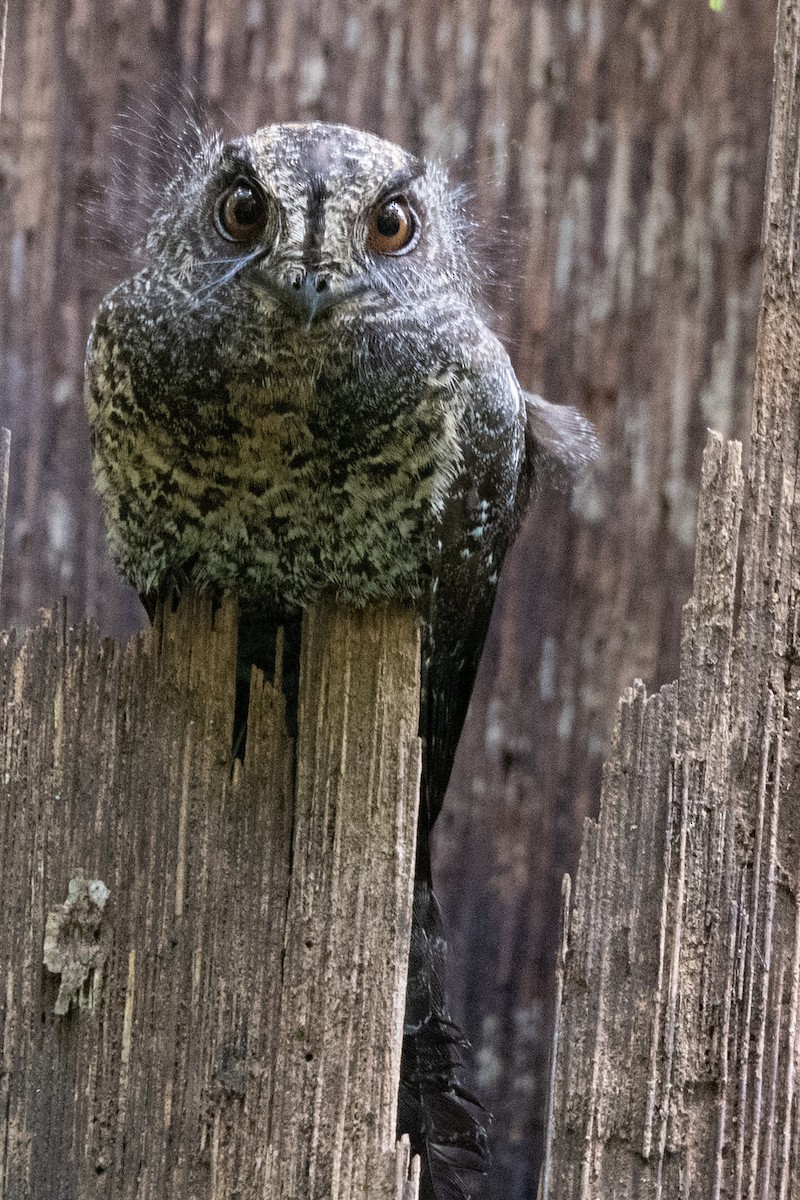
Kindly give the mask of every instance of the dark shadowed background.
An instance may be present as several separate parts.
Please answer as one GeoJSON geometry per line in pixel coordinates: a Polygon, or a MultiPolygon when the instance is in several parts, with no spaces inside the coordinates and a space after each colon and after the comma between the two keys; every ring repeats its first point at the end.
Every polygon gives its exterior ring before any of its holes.
{"type": "Polygon", "coordinates": [[[695,0],[228,0],[11,0],[0,144],[4,236],[0,240],[0,420],[13,430],[10,520],[3,591],[3,621],[21,624],[65,593],[75,617],[91,613],[106,631],[122,636],[143,623],[141,608],[107,560],[98,506],[92,494],[81,380],[84,347],[96,301],[126,271],[147,195],[157,188],[190,90],[210,122],[230,132],[284,119],[345,121],[444,160],[468,187],[489,265],[494,316],[524,385],[581,408],[597,424],[605,449],[596,470],[572,497],[542,493],[506,566],[492,630],[438,838],[437,877],[451,939],[450,991],[454,1012],[473,1041],[475,1084],[494,1114],[495,1166],[480,1194],[486,1200],[532,1200],[538,1174],[561,875],[574,868],[582,820],[596,809],[601,770],[619,693],[637,675],[653,688],[677,674],[680,607],[688,595],[700,457],[707,425],[736,438],[746,435],[760,276],[759,242],[775,19],[774,3],[695,0]],[[114,122],[133,108],[129,133],[113,134],[114,122]]]}

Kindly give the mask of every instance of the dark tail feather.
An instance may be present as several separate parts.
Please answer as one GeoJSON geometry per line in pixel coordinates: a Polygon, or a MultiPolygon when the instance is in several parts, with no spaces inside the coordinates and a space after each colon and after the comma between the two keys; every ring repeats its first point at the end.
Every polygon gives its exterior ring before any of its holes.
{"type": "Polygon", "coordinates": [[[422,1164],[420,1200],[468,1200],[470,1194],[462,1173],[487,1171],[489,1156],[485,1124],[489,1117],[476,1098],[461,1084],[462,1060],[461,1051],[468,1043],[449,1018],[444,1001],[442,978],[446,947],[440,910],[427,878],[417,877],[415,885],[398,1116],[398,1134],[409,1133],[414,1153],[420,1154],[422,1164]]]}
{"type": "Polygon", "coordinates": [[[578,410],[569,406],[552,404],[537,395],[523,392],[526,408],[526,438],[529,464],[533,467],[536,475],[543,475],[551,485],[568,486],[578,482],[598,455],[600,446],[594,427],[578,410]]]}

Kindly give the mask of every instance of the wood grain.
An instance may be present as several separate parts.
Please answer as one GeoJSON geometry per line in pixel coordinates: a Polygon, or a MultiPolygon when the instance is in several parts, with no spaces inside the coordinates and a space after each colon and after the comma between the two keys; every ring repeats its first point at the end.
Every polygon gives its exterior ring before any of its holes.
{"type": "Polygon", "coordinates": [[[353,614],[325,606],[309,612],[304,629],[297,755],[287,732],[280,682],[254,677],[245,762],[230,762],[237,613],[230,602],[213,612],[208,599],[189,595],[123,648],[100,637],[94,625],[70,626],[59,608],[23,636],[8,632],[0,638],[0,865],[6,909],[0,932],[0,958],[5,968],[0,1085],[0,1193],[22,1200],[290,1198],[416,1200],[407,1145],[395,1156],[394,1143],[420,762],[418,715],[419,631],[411,615],[379,608],[353,614]]]}
{"type": "Polygon", "coordinates": [[[766,264],[758,338],[751,456],[746,482],[741,473],[741,448],[712,434],[704,459],[692,597],[683,612],[680,679],[650,697],[639,682],[620,703],[610,759],[604,774],[600,819],[586,824],[574,898],[564,903],[564,943],[558,971],[559,1000],[542,1198],[593,1197],[800,1197],[800,1150],[796,1085],[800,991],[800,924],[797,831],[800,820],[800,548],[800,434],[798,341],[800,315],[793,271],[797,244],[800,8],[796,0],[782,0],[779,13],[765,225],[766,264]],[[739,567],[738,543],[741,512],[745,523],[739,567]]]}
{"type": "Polygon", "coordinates": [[[500,604],[457,771],[440,825],[435,877],[451,945],[449,991],[455,1015],[474,1041],[473,1085],[493,1113],[494,1167],[479,1194],[499,1200],[529,1200],[538,1176],[561,876],[576,865],[583,818],[596,810],[617,698],[635,676],[652,691],[678,674],[681,607],[691,591],[694,531],[702,452],[709,424],[728,437],[747,438],[762,263],[759,245],[776,1],[728,0],[715,12],[706,0],[632,4],[626,0],[369,0],[152,0],[17,0],[11,5],[0,139],[0,187],[8,229],[0,245],[0,417],[14,433],[3,621],[24,627],[63,594],[75,616],[92,615],[104,631],[125,637],[145,620],[137,600],[114,576],[93,491],[81,390],[83,347],[99,297],[130,269],[144,214],[177,152],[171,134],[194,105],[230,134],[278,119],[346,120],[445,161],[471,194],[480,259],[488,268],[492,321],[508,345],[521,381],[555,401],[579,404],[598,425],[604,448],[599,470],[575,498],[543,492],[502,578],[500,604]]]}

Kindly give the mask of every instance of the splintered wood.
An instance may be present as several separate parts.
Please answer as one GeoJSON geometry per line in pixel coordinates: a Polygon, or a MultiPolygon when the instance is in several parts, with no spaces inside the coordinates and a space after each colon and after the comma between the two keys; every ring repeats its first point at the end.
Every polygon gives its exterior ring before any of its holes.
{"type": "Polygon", "coordinates": [[[257,676],[253,684],[245,765],[231,760],[236,634],[236,608],[190,596],[124,649],[100,639],[92,625],[71,629],[57,610],[21,638],[9,632],[0,639],[0,859],[5,907],[0,939],[4,975],[1,1084],[0,1193],[9,1200],[134,1200],[338,1200],[416,1200],[418,1172],[407,1145],[394,1146],[420,760],[418,735],[419,633],[411,615],[382,608],[354,614],[323,605],[307,615],[303,636],[297,766],[279,689],[257,676]]]}
{"type": "Polygon", "coordinates": [[[742,478],[739,446],[712,435],[705,456],[697,536],[694,594],[684,610],[680,680],[649,698],[640,683],[627,692],[620,705],[612,751],[604,776],[600,819],[587,822],[573,899],[567,880],[546,1150],[540,1193],[543,1200],[640,1197],[787,1200],[800,1197],[800,1118],[796,1074],[800,1055],[800,680],[800,306],[793,282],[798,263],[800,166],[800,2],[785,0],[780,4],[765,231],[766,265],[759,331],[751,457],[746,486],[742,478]],[[736,566],[742,505],[746,513],[740,569],[736,566]]]}

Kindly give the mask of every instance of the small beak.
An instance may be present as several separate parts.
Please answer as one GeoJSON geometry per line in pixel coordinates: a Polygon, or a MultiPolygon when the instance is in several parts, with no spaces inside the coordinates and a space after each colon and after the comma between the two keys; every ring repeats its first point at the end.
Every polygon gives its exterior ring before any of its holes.
{"type": "Polygon", "coordinates": [[[306,269],[295,272],[287,281],[281,292],[281,298],[291,310],[299,316],[307,319],[309,326],[317,314],[345,297],[331,287],[331,276],[325,271],[306,269]]]}
{"type": "Polygon", "coordinates": [[[365,279],[357,277],[343,278],[334,272],[322,269],[305,268],[297,266],[277,281],[273,279],[268,286],[273,296],[297,317],[305,320],[307,329],[318,314],[335,305],[361,295],[370,289],[365,279]]]}

